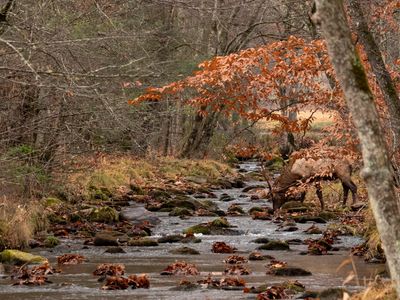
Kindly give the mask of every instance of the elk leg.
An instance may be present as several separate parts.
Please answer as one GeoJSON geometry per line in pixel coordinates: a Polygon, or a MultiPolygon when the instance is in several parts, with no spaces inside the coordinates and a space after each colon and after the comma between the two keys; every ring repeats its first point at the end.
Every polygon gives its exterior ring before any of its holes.
{"type": "Polygon", "coordinates": [[[300,194],[300,199],[299,197],[300,202],[302,202],[303,203],[305,199],[306,193],[305,191],[300,194]]]}
{"type": "Polygon", "coordinates": [[[357,201],[357,187],[353,181],[351,179],[350,182],[348,183],[350,183],[349,187],[352,193],[352,204],[356,203],[357,201]]]}
{"type": "Polygon", "coordinates": [[[346,183],[342,182],[343,191],[344,193],[343,198],[343,202],[342,204],[344,208],[346,205],[346,204],[348,197],[349,189],[350,189],[348,185],[346,183]]]}
{"type": "Polygon", "coordinates": [[[316,193],[320,202],[321,206],[321,210],[324,210],[324,206],[323,195],[320,183],[316,183],[315,185],[316,189],[316,193]]]}

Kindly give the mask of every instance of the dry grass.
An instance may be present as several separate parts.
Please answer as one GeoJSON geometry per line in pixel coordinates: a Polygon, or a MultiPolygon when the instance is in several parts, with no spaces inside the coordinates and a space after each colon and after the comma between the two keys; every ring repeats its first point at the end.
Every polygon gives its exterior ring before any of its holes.
{"type": "Polygon", "coordinates": [[[27,246],[28,242],[36,231],[43,230],[46,225],[45,219],[41,216],[40,207],[35,201],[24,205],[19,199],[7,197],[2,197],[0,201],[0,248],[22,248],[27,246]]]}
{"type": "Polygon", "coordinates": [[[396,293],[391,283],[389,282],[382,282],[379,280],[371,284],[363,291],[354,295],[349,299],[353,300],[394,300],[398,299],[396,295],[396,293]]]}
{"type": "Polygon", "coordinates": [[[132,181],[141,186],[150,186],[161,181],[175,181],[183,179],[186,177],[196,177],[207,178],[210,182],[226,175],[232,175],[233,171],[228,165],[211,160],[197,160],[177,159],[169,157],[153,159],[152,160],[138,159],[128,156],[121,156],[117,157],[111,156],[104,156],[90,167],[80,170],[76,170],[71,172],[67,179],[67,184],[72,190],[79,191],[83,194],[87,194],[91,187],[105,188],[112,192],[122,186],[127,186],[132,181]]]}

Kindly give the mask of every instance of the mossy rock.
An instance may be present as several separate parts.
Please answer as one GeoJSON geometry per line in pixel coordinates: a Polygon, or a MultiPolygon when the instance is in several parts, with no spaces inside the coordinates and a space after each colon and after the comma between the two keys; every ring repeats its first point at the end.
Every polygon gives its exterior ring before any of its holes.
{"type": "Polygon", "coordinates": [[[270,242],[271,241],[267,238],[265,238],[261,237],[263,238],[258,238],[256,239],[251,241],[251,242],[259,244],[266,244],[270,242]]]}
{"type": "Polygon", "coordinates": [[[185,208],[175,207],[169,214],[169,216],[193,216],[193,211],[185,208]]]}
{"type": "Polygon", "coordinates": [[[94,208],[89,215],[89,221],[93,222],[106,223],[110,223],[117,222],[119,219],[119,215],[117,211],[113,208],[106,206],[98,208],[94,208]]]}
{"type": "Polygon", "coordinates": [[[356,236],[358,233],[358,229],[350,225],[333,223],[335,224],[329,224],[327,228],[327,230],[330,230],[339,231],[341,235],[348,236],[356,236]]]}
{"type": "Polygon", "coordinates": [[[289,244],[287,242],[283,241],[269,241],[269,242],[265,244],[258,247],[259,250],[290,250],[289,244]]]}
{"type": "Polygon", "coordinates": [[[104,187],[100,187],[100,188],[94,186],[90,186],[89,189],[90,198],[94,200],[98,200],[107,201],[111,199],[112,198],[112,194],[110,190],[104,187]]]}
{"type": "Polygon", "coordinates": [[[167,200],[171,198],[171,196],[167,191],[156,189],[149,191],[148,194],[151,197],[157,200],[167,200]]]}
{"type": "Polygon", "coordinates": [[[261,207],[253,207],[249,209],[248,212],[250,215],[255,212],[264,212],[264,209],[261,207]]]}
{"type": "Polygon", "coordinates": [[[151,247],[158,246],[158,242],[154,240],[146,238],[140,238],[138,239],[132,239],[128,241],[128,245],[131,246],[147,247],[151,247]]]}
{"type": "Polygon", "coordinates": [[[276,171],[280,170],[285,166],[285,162],[283,158],[281,157],[274,157],[274,158],[267,162],[266,167],[270,170],[276,171]]]}
{"type": "Polygon", "coordinates": [[[228,214],[240,215],[244,215],[245,213],[242,207],[241,207],[237,205],[233,205],[228,208],[228,214]]]}
{"type": "Polygon", "coordinates": [[[168,209],[171,211],[175,208],[183,208],[191,210],[194,210],[201,205],[197,204],[199,203],[195,203],[195,200],[188,200],[176,199],[172,199],[167,201],[160,206],[160,211],[164,209],[168,209]]]}
{"type": "Polygon", "coordinates": [[[305,292],[305,287],[297,282],[295,281],[285,281],[282,285],[282,286],[291,291],[295,293],[305,292]]]}
{"type": "Polygon", "coordinates": [[[53,248],[60,244],[60,242],[58,238],[54,236],[47,236],[44,242],[44,246],[47,248],[53,248]]]}
{"type": "Polygon", "coordinates": [[[184,233],[188,233],[199,234],[199,233],[207,235],[211,233],[209,226],[206,224],[199,224],[190,227],[184,230],[184,233]]]}
{"type": "Polygon", "coordinates": [[[188,247],[181,247],[179,248],[170,250],[169,252],[173,254],[190,255],[198,255],[201,253],[195,249],[188,247]]]}
{"type": "Polygon", "coordinates": [[[34,255],[29,253],[17,250],[4,250],[4,251],[0,253],[0,262],[8,264],[14,264],[18,265],[27,264],[33,263],[31,264],[38,264],[42,263],[47,262],[47,259],[41,256],[34,255]]]}
{"type": "Polygon", "coordinates": [[[231,227],[230,223],[228,222],[226,218],[221,217],[216,219],[215,219],[211,222],[211,226],[213,227],[226,228],[231,227]]]}
{"type": "Polygon", "coordinates": [[[61,206],[63,203],[63,201],[57,198],[51,197],[50,197],[43,199],[42,202],[45,207],[54,207],[61,206]]]}
{"type": "Polygon", "coordinates": [[[293,216],[294,221],[298,223],[302,223],[313,222],[323,224],[327,223],[328,222],[324,219],[320,217],[316,216],[293,216]]]}
{"type": "Polygon", "coordinates": [[[218,205],[211,200],[204,200],[199,203],[206,209],[210,211],[217,211],[219,209],[218,205]]]}
{"type": "Polygon", "coordinates": [[[312,275],[312,273],[304,269],[296,267],[281,267],[283,268],[279,268],[271,270],[271,272],[273,275],[280,276],[288,276],[292,277],[297,276],[308,276],[312,275]]]}
{"type": "Polygon", "coordinates": [[[184,238],[184,236],[180,234],[173,234],[175,235],[170,235],[164,236],[158,239],[158,243],[176,243],[181,242],[184,238]]]}
{"type": "Polygon", "coordinates": [[[233,201],[234,199],[233,197],[228,194],[224,193],[219,197],[219,201],[228,202],[233,201]]]}
{"type": "Polygon", "coordinates": [[[94,245],[97,246],[118,246],[120,242],[122,243],[128,241],[128,238],[126,234],[120,232],[114,231],[101,231],[96,233],[94,240],[94,245]]]}

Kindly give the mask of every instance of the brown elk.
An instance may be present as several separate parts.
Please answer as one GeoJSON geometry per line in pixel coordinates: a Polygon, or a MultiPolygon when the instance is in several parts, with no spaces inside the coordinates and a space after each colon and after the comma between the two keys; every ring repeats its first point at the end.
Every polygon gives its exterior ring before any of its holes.
{"type": "Polygon", "coordinates": [[[275,180],[273,188],[269,183],[270,189],[270,193],[273,203],[273,210],[280,208],[284,203],[293,200],[298,200],[303,201],[307,192],[301,192],[297,198],[294,198],[287,193],[291,187],[295,187],[305,183],[315,183],[316,193],[321,205],[321,209],[324,210],[324,204],[321,186],[320,183],[321,180],[340,180],[343,188],[343,206],[345,206],[347,201],[349,190],[352,192],[352,199],[353,205],[357,200],[357,187],[351,178],[352,171],[352,167],[347,160],[331,159],[316,159],[318,160],[301,158],[301,159],[292,160],[283,170],[280,176],[275,180]]]}

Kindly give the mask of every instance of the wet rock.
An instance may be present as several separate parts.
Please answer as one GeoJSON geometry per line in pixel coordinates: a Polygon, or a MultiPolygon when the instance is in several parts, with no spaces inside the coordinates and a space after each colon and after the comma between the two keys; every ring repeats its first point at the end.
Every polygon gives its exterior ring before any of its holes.
{"type": "Polygon", "coordinates": [[[275,258],[269,255],[264,255],[259,252],[255,251],[255,252],[250,253],[248,259],[250,260],[257,261],[262,260],[273,259],[275,258]]]}
{"type": "Polygon", "coordinates": [[[88,217],[90,222],[110,223],[117,222],[119,219],[119,215],[117,211],[115,209],[108,206],[98,208],[94,208],[91,212],[88,217]]]}
{"type": "Polygon", "coordinates": [[[175,234],[177,235],[170,235],[164,236],[158,239],[158,243],[177,243],[181,242],[184,238],[184,236],[179,234],[175,234]]]}
{"type": "Polygon", "coordinates": [[[242,190],[243,193],[246,193],[255,189],[263,189],[267,188],[263,185],[250,185],[252,186],[248,186],[243,189],[242,190]]]}
{"type": "Polygon", "coordinates": [[[201,253],[195,249],[188,247],[181,247],[179,248],[170,250],[169,252],[173,254],[190,255],[198,255],[201,253]]]}
{"type": "Polygon", "coordinates": [[[13,250],[9,249],[10,250],[5,250],[1,252],[0,253],[0,262],[6,264],[13,264],[20,265],[33,263],[31,264],[37,264],[47,262],[47,259],[41,256],[35,255],[25,252],[17,250],[13,250]]]}
{"type": "Polygon", "coordinates": [[[259,244],[266,244],[271,241],[267,238],[258,238],[256,239],[251,241],[251,242],[259,244]]]}
{"type": "Polygon", "coordinates": [[[210,227],[217,227],[226,228],[231,227],[230,223],[228,222],[226,218],[222,217],[215,219],[210,223],[210,227]]]}
{"type": "Polygon", "coordinates": [[[277,231],[288,232],[293,232],[298,230],[299,228],[296,226],[284,226],[286,227],[282,227],[278,229],[277,230],[277,231]]]}
{"type": "Polygon", "coordinates": [[[295,299],[317,299],[318,297],[318,292],[314,291],[306,291],[302,293],[295,297],[295,299]]]}
{"type": "Polygon", "coordinates": [[[322,234],[322,230],[318,227],[314,225],[312,225],[312,226],[305,230],[304,232],[308,234],[322,234]]]}
{"type": "Polygon", "coordinates": [[[227,202],[235,200],[234,199],[233,197],[225,193],[224,193],[220,196],[219,201],[227,202]]]}
{"type": "Polygon", "coordinates": [[[345,289],[339,288],[329,288],[318,293],[317,298],[321,300],[332,300],[343,299],[344,292],[350,294],[345,289]]]}
{"type": "Polygon", "coordinates": [[[203,199],[208,198],[208,194],[206,193],[197,193],[193,195],[193,197],[199,199],[203,199]]]}
{"type": "Polygon", "coordinates": [[[120,244],[118,243],[123,243],[127,241],[128,239],[127,235],[124,234],[119,232],[113,231],[104,231],[96,233],[96,234],[93,242],[95,246],[117,246],[120,244]]]}
{"type": "Polygon", "coordinates": [[[262,250],[290,250],[289,244],[287,242],[283,241],[279,241],[275,240],[277,241],[269,241],[268,243],[258,247],[257,249],[262,250]]]}
{"type": "Polygon", "coordinates": [[[278,276],[308,276],[312,275],[312,273],[304,269],[296,267],[281,267],[283,268],[278,268],[270,270],[270,274],[278,276]]]}
{"type": "Polygon", "coordinates": [[[255,200],[259,200],[260,198],[260,196],[256,194],[252,194],[250,197],[250,200],[255,201],[255,200]]]}
{"type": "Polygon", "coordinates": [[[230,215],[237,216],[245,215],[245,213],[243,209],[243,208],[236,204],[232,204],[234,205],[230,205],[227,212],[229,216],[230,215]]]}
{"type": "Polygon", "coordinates": [[[201,286],[199,284],[190,282],[188,281],[186,281],[177,286],[170,289],[172,291],[184,291],[188,292],[189,291],[193,291],[200,288],[201,286]]]}
{"type": "Polygon", "coordinates": [[[260,207],[251,207],[248,212],[250,214],[254,213],[255,212],[264,212],[265,210],[264,208],[260,207]]]}
{"type": "Polygon", "coordinates": [[[44,242],[44,246],[47,248],[53,248],[60,244],[60,242],[58,238],[54,236],[47,236],[44,242]]]}
{"type": "Polygon", "coordinates": [[[300,239],[289,239],[285,241],[290,245],[300,245],[305,243],[300,239]]]}
{"type": "Polygon", "coordinates": [[[299,201],[290,201],[285,203],[284,203],[281,208],[282,210],[286,210],[289,213],[301,212],[305,212],[309,210],[309,208],[304,205],[305,204],[299,201]]]}
{"type": "Polygon", "coordinates": [[[180,216],[178,217],[185,216],[193,216],[193,211],[185,208],[175,207],[169,214],[169,216],[180,216]]]}
{"type": "Polygon", "coordinates": [[[171,198],[171,197],[170,193],[164,190],[158,189],[152,189],[146,194],[152,198],[158,200],[166,200],[171,198]]]}
{"type": "Polygon", "coordinates": [[[241,179],[237,178],[233,180],[232,183],[232,187],[235,188],[244,188],[246,185],[244,181],[241,179]]]}
{"type": "Polygon", "coordinates": [[[154,240],[146,238],[141,238],[137,239],[131,239],[128,241],[128,245],[131,246],[148,247],[158,246],[158,242],[154,240]]]}
{"type": "Polygon", "coordinates": [[[199,224],[190,227],[184,230],[184,233],[188,233],[199,234],[199,233],[207,235],[211,234],[211,232],[209,226],[206,224],[199,224]]]}
{"type": "Polygon", "coordinates": [[[324,219],[320,217],[316,216],[294,216],[293,219],[298,223],[302,223],[313,222],[323,224],[328,222],[324,219]]]}
{"type": "Polygon", "coordinates": [[[31,239],[33,240],[29,240],[28,245],[31,249],[37,248],[38,247],[42,247],[44,246],[43,243],[37,240],[31,239]]]}
{"type": "Polygon", "coordinates": [[[159,218],[153,213],[141,206],[129,206],[131,207],[126,207],[121,210],[120,215],[120,219],[123,220],[131,222],[134,224],[142,224],[143,222],[147,222],[151,224],[152,225],[156,225],[160,223],[161,219],[159,218]]]}
{"type": "Polygon", "coordinates": [[[124,248],[118,247],[111,247],[107,249],[106,248],[105,253],[115,254],[126,253],[123,249],[124,248]]]}
{"type": "Polygon", "coordinates": [[[286,290],[290,290],[293,293],[297,293],[304,292],[305,290],[305,286],[296,280],[294,281],[285,281],[282,285],[286,290]]]}

